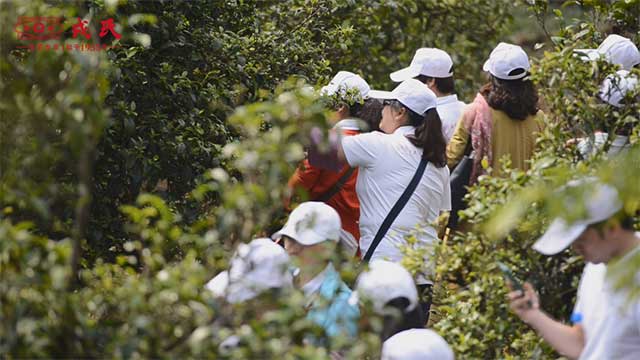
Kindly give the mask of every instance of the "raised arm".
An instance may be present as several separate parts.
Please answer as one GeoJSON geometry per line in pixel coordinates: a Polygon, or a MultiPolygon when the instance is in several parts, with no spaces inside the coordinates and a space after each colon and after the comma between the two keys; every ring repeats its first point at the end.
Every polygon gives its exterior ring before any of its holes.
{"type": "Polygon", "coordinates": [[[548,343],[559,353],[570,358],[575,359],[579,357],[585,345],[585,336],[581,325],[570,326],[562,323],[552,318],[540,309],[539,304],[539,299],[530,283],[524,283],[524,293],[521,291],[513,291],[508,294],[510,302],[510,307],[516,314],[519,318],[529,325],[548,343]]]}

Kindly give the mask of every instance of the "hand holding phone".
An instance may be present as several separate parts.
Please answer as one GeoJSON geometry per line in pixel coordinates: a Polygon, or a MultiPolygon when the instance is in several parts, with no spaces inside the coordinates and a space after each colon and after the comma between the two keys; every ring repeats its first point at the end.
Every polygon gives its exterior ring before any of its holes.
{"type": "Polygon", "coordinates": [[[526,282],[522,285],[522,290],[515,290],[508,293],[507,296],[511,310],[526,323],[531,323],[532,319],[536,317],[540,312],[539,298],[533,287],[530,283],[526,282]]]}
{"type": "Polygon", "coordinates": [[[513,289],[522,291],[523,289],[522,285],[517,279],[514,275],[510,268],[505,264],[501,262],[498,261],[497,264],[499,268],[503,274],[504,278],[508,281],[513,289]]]}

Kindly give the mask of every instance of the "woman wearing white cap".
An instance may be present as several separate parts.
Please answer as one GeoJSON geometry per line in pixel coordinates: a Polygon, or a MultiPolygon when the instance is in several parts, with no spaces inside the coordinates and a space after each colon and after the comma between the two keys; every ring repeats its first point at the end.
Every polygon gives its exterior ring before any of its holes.
{"type": "MultiPolygon", "coordinates": [[[[257,238],[247,244],[243,243],[238,246],[230,261],[229,269],[220,273],[205,285],[206,289],[210,291],[215,298],[223,299],[230,304],[244,304],[248,302],[253,306],[259,303],[260,311],[264,312],[269,304],[274,302],[289,290],[293,289],[293,278],[289,270],[290,264],[290,258],[283,248],[267,238],[257,238]]],[[[219,346],[221,354],[240,346],[243,337],[236,334],[227,337],[219,346]]],[[[225,321],[222,316],[217,321],[225,321]]]]}
{"type": "MultiPolygon", "coordinates": [[[[577,146],[578,150],[583,158],[587,158],[601,151],[606,143],[610,142],[606,156],[612,156],[617,155],[630,147],[629,137],[633,127],[633,123],[629,123],[618,128],[610,120],[606,119],[601,124],[600,128],[594,133],[592,137],[579,139],[577,146]],[[609,139],[610,132],[615,132],[615,136],[609,139]]],[[[626,70],[620,70],[613,74],[608,76],[603,82],[598,93],[598,98],[604,103],[609,105],[612,111],[624,112],[626,106],[637,103],[637,99],[630,99],[629,96],[633,94],[638,85],[638,81],[637,77],[626,70]]]]}
{"type": "Polygon", "coordinates": [[[267,238],[253,239],[250,243],[239,245],[230,262],[229,270],[220,273],[206,284],[206,288],[216,297],[223,297],[230,303],[240,303],[255,298],[261,294],[281,290],[291,289],[293,285],[292,277],[289,271],[289,257],[284,249],[267,238]]]}
{"type": "Polygon", "coordinates": [[[357,321],[359,317],[359,311],[357,307],[349,302],[351,291],[343,281],[331,262],[340,234],[341,225],[339,216],[333,208],[321,202],[304,202],[293,210],[283,228],[271,236],[275,240],[284,241],[285,249],[299,267],[296,284],[300,287],[308,300],[308,318],[315,323],[322,327],[329,338],[333,338],[342,336],[355,337],[357,333],[357,321]]]}
{"type": "MultiPolygon", "coordinates": [[[[296,170],[289,180],[288,185],[292,194],[298,189],[304,189],[311,200],[325,202],[336,210],[340,216],[342,225],[340,240],[344,247],[351,256],[355,255],[360,235],[358,223],[359,215],[359,204],[355,189],[357,175],[357,171],[348,166],[344,166],[338,171],[321,168],[311,165],[306,158],[296,170]]],[[[346,71],[339,71],[328,85],[322,88],[321,93],[331,101],[330,105],[337,122],[335,128],[340,129],[343,135],[349,136],[358,134],[364,131],[358,118],[363,120],[371,127],[377,129],[380,118],[381,106],[377,100],[367,98],[370,88],[366,81],[356,74],[346,71]]],[[[287,198],[284,203],[288,208],[291,199],[287,198]]]]}
{"type": "Polygon", "coordinates": [[[582,59],[590,61],[594,61],[600,59],[604,60],[612,64],[621,66],[622,70],[629,70],[640,65],[640,52],[634,43],[628,38],[615,34],[611,34],[604,39],[597,49],[576,49],[575,52],[582,56],[582,59]]]}
{"type": "Polygon", "coordinates": [[[413,328],[424,328],[426,323],[419,305],[418,293],[413,279],[409,272],[397,263],[377,259],[370,262],[368,270],[359,275],[356,284],[357,299],[371,303],[375,313],[383,317],[383,327],[380,340],[384,341],[399,332],[413,328]]]}
{"type": "MultiPolygon", "coordinates": [[[[442,211],[450,210],[449,170],[446,165],[445,151],[446,142],[442,133],[441,122],[436,109],[437,100],[435,94],[417,79],[407,79],[390,92],[373,90],[368,93],[370,97],[385,100],[380,128],[383,132],[370,133],[342,138],[338,145],[338,158],[359,169],[356,189],[360,204],[360,245],[363,259],[367,261],[378,258],[398,262],[404,257],[400,247],[408,245],[404,236],[415,234],[420,247],[430,247],[438,241],[436,229],[431,225],[442,211]]],[[[421,294],[430,294],[432,280],[428,274],[417,279],[421,294]]],[[[427,318],[430,301],[420,303],[427,318]]],[[[429,269],[433,266],[433,260],[430,256],[425,260],[429,269]]]]}
{"type": "Polygon", "coordinates": [[[538,133],[542,130],[542,114],[538,107],[538,96],[531,80],[527,78],[530,67],[528,56],[521,47],[501,42],[491,53],[482,70],[489,72],[490,82],[483,86],[473,102],[466,108],[450,142],[447,147],[447,159],[449,167],[455,167],[468,150],[467,146],[470,142],[473,153],[473,166],[470,179],[470,184],[474,183],[479,175],[483,174],[482,160],[486,158],[488,163],[493,169],[493,175],[500,176],[502,172],[499,160],[505,157],[510,159],[512,168],[527,170],[529,166],[527,161],[533,154],[538,133]]]}

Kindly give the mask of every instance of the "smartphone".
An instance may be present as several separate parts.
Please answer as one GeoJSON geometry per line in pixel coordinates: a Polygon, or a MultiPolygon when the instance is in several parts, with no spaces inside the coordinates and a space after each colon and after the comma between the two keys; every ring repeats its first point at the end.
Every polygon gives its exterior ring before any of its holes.
{"type": "Polygon", "coordinates": [[[511,270],[507,265],[503,263],[498,261],[497,264],[499,268],[503,274],[504,278],[510,282],[514,290],[523,290],[522,284],[516,278],[511,270]]]}

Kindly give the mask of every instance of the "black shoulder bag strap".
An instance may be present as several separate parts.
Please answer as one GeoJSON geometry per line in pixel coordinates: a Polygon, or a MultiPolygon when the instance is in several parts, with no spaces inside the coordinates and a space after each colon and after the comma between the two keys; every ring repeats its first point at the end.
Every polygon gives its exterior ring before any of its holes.
{"type": "Polygon", "coordinates": [[[375,250],[386,234],[388,230],[404,207],[414,192],[422,177],[425,171],[428,161],[423,158],[420,163],[412,179],[407,187],[392,208],[382,223],[364,257],[363,262],[367,263],[371,258],[375,250]]]}
{"type": "Polygon", "coordinates": [[[354,172],[356,168],[349,168],[336,182],[333,186],[318,197],[314,201],[326,202],[339,192],[343,187],[344,185],[349,179],[354,172]]]}

